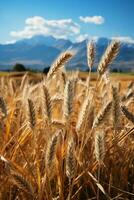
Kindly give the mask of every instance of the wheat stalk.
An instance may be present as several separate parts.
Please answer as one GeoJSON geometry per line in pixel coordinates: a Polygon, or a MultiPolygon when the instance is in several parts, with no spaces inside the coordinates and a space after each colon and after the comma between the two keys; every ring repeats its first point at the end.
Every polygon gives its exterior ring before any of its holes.
{"type": "MultiPolygon", "coordinates": [[[[97,160],[99,164],[98,173],[98,182],[100,182],[100,171],[101,173],[100,168],[102,162],[103,162],[105,155],[105,145],[104,136],[104,132],[97,132],[95,135],[95,152],[96,160],[97,160]]],[[[99,194],[99,187],[97,190],[97,200],[98,200],[100,199],[99,194]]]]}
{"type": "Polygon", "coordinates": [[[9,84],[9,91],[12,96],[14,95],[16,90],[15,83],[12,79],[10,79],[9,84]]]}
{"type": "Polygon", "coordinates": [[[28,72],[26,72],[22,79],[20,87],[20,91],[22,91],[27,83],[28,81],[28,72]]]}

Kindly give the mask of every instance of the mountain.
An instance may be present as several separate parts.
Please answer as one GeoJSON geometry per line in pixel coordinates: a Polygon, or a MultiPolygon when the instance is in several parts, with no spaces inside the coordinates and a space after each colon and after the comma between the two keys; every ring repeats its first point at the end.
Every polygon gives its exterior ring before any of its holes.
{"type": "Polygon", "coordinates": [[[35,46],[39,45],[43,45],[53,47],[59,49],[61,52],[61,50],[65,50],[71,46],[72,44],[72,42],[68,40],[62,39],[57,39],[52,36],[45,36],[41,35],[37,35],[29,39],[24,39],[17,42],[16,43],[16,44],[35,46]]]}
{"type": "MultiPolygon", "coordinates": [[[[50,65],[60,53],[68,49],[76,50],[75,51],[76,53],[74,57],[67,65],[67,69],[79,69],[84,71],[88,69],[87,65],[86,50],[87,45],[87,41],[85,40],[81,42],[74,43],[69,40],[65,39],[58,39],[51,36],[35,35],[37,36],[32,37],[32,38],[20,40],[13,44],[10,44],[0,45],[0,70],[4,70],[11,69],[11,68],[15,63],[19,62],[25,65],[25,66],[40,70],[50,65]]],[[[111,67],[114,69],[116,69],[124,71],[134,71],[134,44],[123,43],[121,46],[120,52],[114,63],[111,67]]],[[[94,69],[95,69],[101,57],[107,46],[110,42],[111,40],[107,38],[99,38],[97,42],[96,43],[96,59],[94,69]]]]}

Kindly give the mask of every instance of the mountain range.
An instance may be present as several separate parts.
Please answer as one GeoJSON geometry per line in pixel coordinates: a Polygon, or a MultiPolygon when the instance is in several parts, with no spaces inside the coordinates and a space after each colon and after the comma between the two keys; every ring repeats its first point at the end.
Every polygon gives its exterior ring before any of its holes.
{"type": "MultiPolygon", "coordinates": [[[[67,64],[66,68],[71,70],[78,69],[85,71],[88,69],[87,64],[86,52],[87,42],[86,40],[81,41],[83,42],[78,42],[74,43],[69,40],[65,39],[57,39],[52,36],[48,36],[39,35],[35,36],[31,37],[33,38],[20,40],[12,44],[0,44],[0,70],[11,70],[13,65],[16,63],[21,63],[25,65],[25,66],[33,69],[42,70],[46,67],[50,66],[52,63],[60,53],[66,51],[67,49],[71,49],[75,50],[76,53],[73,59],[67,64]]],[[[134,71],[134,44],[126,43],[122,43],[124,44],[121,44],[120,52],[118,56],[112,65],[111,68],[116,70],[125,71],[134,71]]],[[[107,38],[99,38],[96,43],[96,59],[94,69],[95,70],[100,59],[111,40],[107,38]]]]}

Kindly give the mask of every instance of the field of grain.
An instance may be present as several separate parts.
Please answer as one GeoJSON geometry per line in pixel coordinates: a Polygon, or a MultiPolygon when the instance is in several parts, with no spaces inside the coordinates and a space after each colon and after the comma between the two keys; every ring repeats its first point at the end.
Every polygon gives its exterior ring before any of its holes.
{"type": "Polygon", "coordinates": [[[32,77],[27,73],[20,77],[16,78],[15,75],[3,76],[0,77],[0,172],[0,200],[84,200],[95,199],[100,200],[111,199],[134,199],[134,77],[130,75],[126,76],[111,76],[108,70],[110,64],[116,56],[119,50],[119,42],[113,41],[108,47],[99,64],[97,74],[91,74],[95,53],[94,44],[90,43],[87,48],[87,55],[89,70],[88,74],[73,72],[67,73],[64,68],[64,64],[72,58],[74,52],[65,52],[54,62],[47,75],[38,75],[38,78],[32,77]]]}

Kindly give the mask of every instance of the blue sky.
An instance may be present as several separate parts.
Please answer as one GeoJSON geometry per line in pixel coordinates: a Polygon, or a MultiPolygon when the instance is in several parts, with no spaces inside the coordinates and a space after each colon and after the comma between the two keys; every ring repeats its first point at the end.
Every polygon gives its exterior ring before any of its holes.
{"type": "Polygon", "coordinates": [[[134,0],[69,0],[5,0],[0,2],[0,43],[5,43],[9,41],[15,41],[20,39],[32,37],[34,35],[41,34],[48,35],[52,35],[58,38],[68,38],[75,41],[80,41],[86,38],[91,38],[95,39],[99,37],[117,37],[123,41],[134,42],[134,0]]]}

